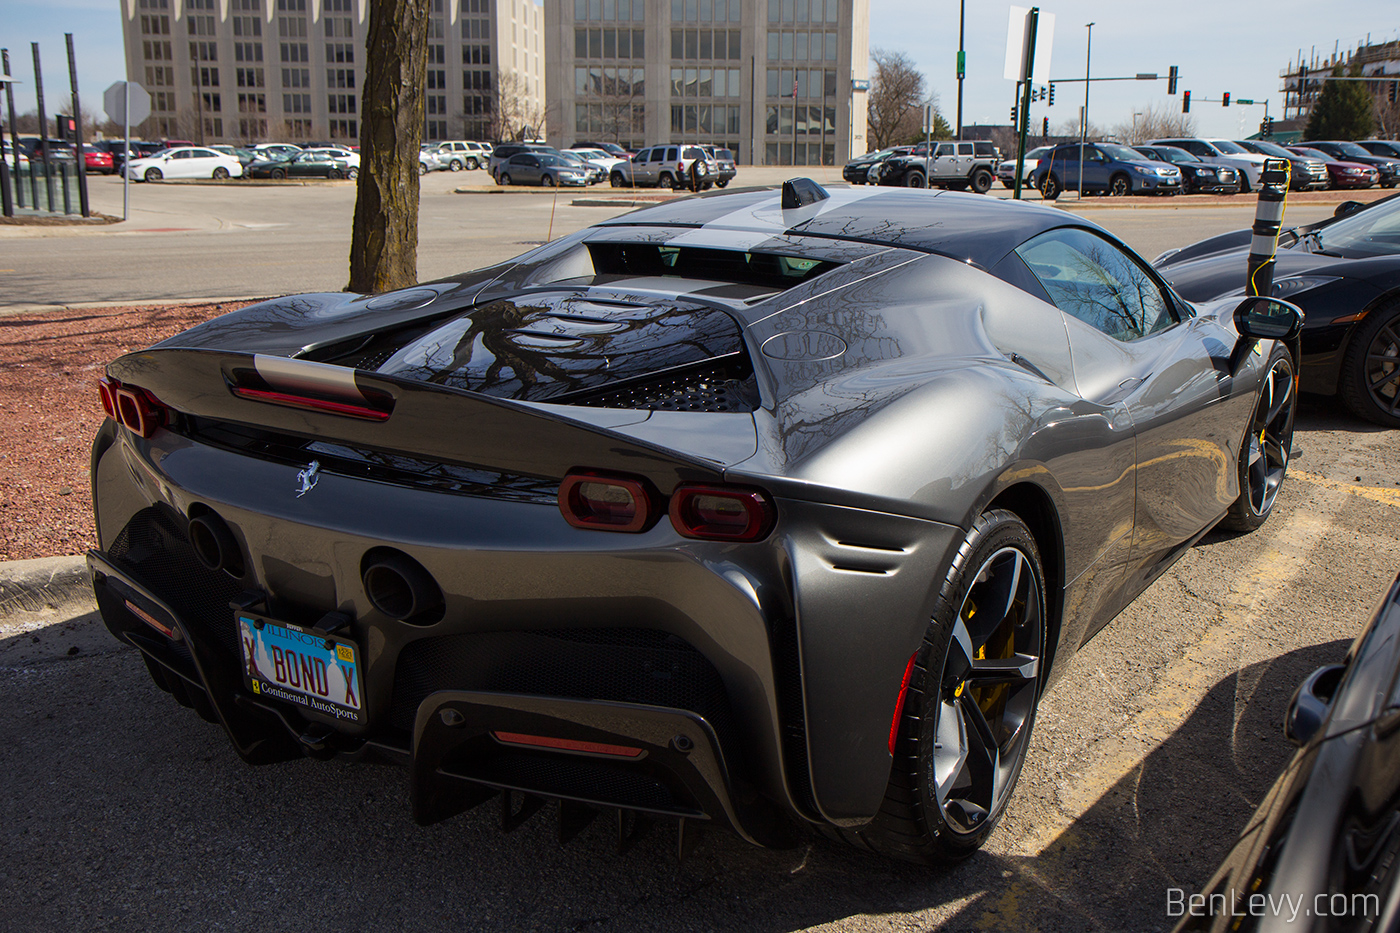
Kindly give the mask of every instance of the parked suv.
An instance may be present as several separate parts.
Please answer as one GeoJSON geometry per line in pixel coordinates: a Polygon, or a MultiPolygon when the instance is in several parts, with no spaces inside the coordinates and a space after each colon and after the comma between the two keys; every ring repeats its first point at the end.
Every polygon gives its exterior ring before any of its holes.
{"type": "Polygon", "coordinates": [[[1252,153],[1230,140],[1193,138],[1166,138],[1148,141],[1147,145],[1169,145],[1186,150],[1204,162],[1231,166],[1240,172],[1240,192],[1247,192],[1259,186],[1265,156],[1252,153]]]}
{"type": "Polygon", "coordinates": [[[1130,147],[1111,143],[1086,143],[1071,142],[1057,146],[1041,159],[1032,176],[1033,186],[1040,190],[1045,200],[1055,200],[1063,190],[1078,190],[1081,177],[1080,150],[1083,154],[1082,175],[1083,191],[1122,196],[1132,194],[1176,194],[1182,190],[1182,172],[1170,163],[1151,160],[1130,147]]]}
{"type": "Polygon", "coordinates": [[[697,172],[700,178],[698,189],[704,190],[714,184],[717,178],[715,167],[707,158],[702,148],[696,145],[666,144],[640,150],[630,161],[619,163],[613,167],[609,177],[612,187],[655,186],[665,188],[685,188],[691,185],[691,164],[698,161],[697,172]]]}
{"type": "Polygon", "coordinates": [[[700,147],[706,154],[716,173],[715,186],[721,188],[726,187],[730,181],[737,176],[737,171],[734,154],[731,150],[707,145],[700,147]]]}
{"type": "Polygon", "coordinates": [[[465,169],[475,170],[487,162],[491,153],[491,148],[484,143],[472,141],[444,141],[438,143],[433,153],[444,168],[454,172],[465,169]]]}
{"type": "Polygon", "coordinates": [[[1324,189],[1330,186],[1330,179],[1325,160],[1310,158],[1287,150],[1277,144],[1263,140],[1237,140],[1238,145],[1252,153],[1276,159],[1286,159],[1291,163],[1290,188],[1296,190],[1324,189]]]}
{"type": "Polygon", "coordinates": [[[928,149],[921,143],[910,154],[903,156],[892,156],[872,167],[868,177],[873,184],[918,187],[936,186],[961,190],[969,188],[979,193],[985,193],[991,189],[1000,155],[990,141],[935,142],[932,157],[927,157],[928,149]]]}

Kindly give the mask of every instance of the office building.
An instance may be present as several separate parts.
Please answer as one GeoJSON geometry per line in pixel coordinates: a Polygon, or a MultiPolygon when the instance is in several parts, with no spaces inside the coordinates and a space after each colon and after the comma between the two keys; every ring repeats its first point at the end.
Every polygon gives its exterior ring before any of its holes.
{"type": "MultiPolygon", "coordinates": [[[[150,138],[182,138],[204,143],[326,140],[359,142],[360,90],[364,77],[369,0],[122,0],[128,74],[151,94],[152,113],[143,133],[150,138]]],[[[490,139],[529,128],[528,135],[541,135],[544,112],[542,10],[534,0],[431,0],[424,140],[459,138],[490,139]]]]}
{"type": "Polygon", "coordinates": [[[566,146],[578,140],[614,141],[630,148],[669,141],[712,143],[733,149],[742,163],[837,165],[866,150],[866,91],[868,84],[868,0],[544,0],[547,110],[553,141],[566,146]]]}

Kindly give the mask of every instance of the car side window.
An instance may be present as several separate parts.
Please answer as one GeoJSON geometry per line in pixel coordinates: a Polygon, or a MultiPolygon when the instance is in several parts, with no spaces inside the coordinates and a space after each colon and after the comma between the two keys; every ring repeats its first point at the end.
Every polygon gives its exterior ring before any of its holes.
{"type": "Polygon", "coordinates": [[[678,157],[678,149],[674,147],[666,149],[666,154],[665,161],[675,161],[678,157]]]}
{"type": "Polygon", "coordinates": [[[969,156],[973,154],[973,147],[971,143],[957,143],[958,154],[961,155],[969,156]]]}
{"type": "Polygon", "coordinates": [[[190,158],[193,153],[189,150],[179,150],[174,153],[174,158],[181,159],[190,158]]]}
{"type": "Polygon", "coordinates": [[[1060,309],[1119,341],[1131,341],[1171,326],[1176,320],[1171,303],[1155,280],[1131,257],[1116,245],[1086,230],[1075,228],[1062,228],[1044,233],[1024,243],[1016,250],[1060,309]]]}

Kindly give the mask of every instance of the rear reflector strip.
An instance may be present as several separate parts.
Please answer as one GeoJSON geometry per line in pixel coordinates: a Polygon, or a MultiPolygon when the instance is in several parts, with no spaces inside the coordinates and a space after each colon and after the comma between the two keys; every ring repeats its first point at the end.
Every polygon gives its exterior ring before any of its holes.
{"type": "Polygon", "coordinates": [[[153,616],[129,600],[125,600],[125,606],[130,612],[167,637],[175,641],[182,641],[183,637],[179,630],[158,620],[153,616]]]}
{"type": "Polygon", "coordinates": [[[491,734],[496,740],[505,744],[545,748],[579,753],[605,755],[626,758],[639,758],[644,753],[642,749],[632,747],[506,732],[494,731],[491,734]]]}
{"type": "Polygon", "coordinates": [[[296,395],[274,391],[235,386],[231,390],[234,395],[240,398],[306,410],[317,411],[349,417],[378,422],[386,421],[390,417],[390,412],[359,405],[296,395]]]}
{"type": "Polygon", "coordinates": [[[906,666],[897,700],[890,731],[888,745],[890,754],[894,756],[900,723],[907,695],[908,688],[917,656],[917,651],[910,658],[906,666]]]}

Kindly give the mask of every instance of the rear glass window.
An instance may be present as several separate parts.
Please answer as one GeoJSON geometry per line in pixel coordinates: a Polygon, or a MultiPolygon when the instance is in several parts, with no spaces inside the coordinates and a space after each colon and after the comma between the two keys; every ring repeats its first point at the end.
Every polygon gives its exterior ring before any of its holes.
{"type": "Polygon", "coordinates": [[[596,275],[664,276],[781,288],[786,289],[838,267],[840,263],[767,253],[647,244],[591,243],[589,248],[596,275]]]}

